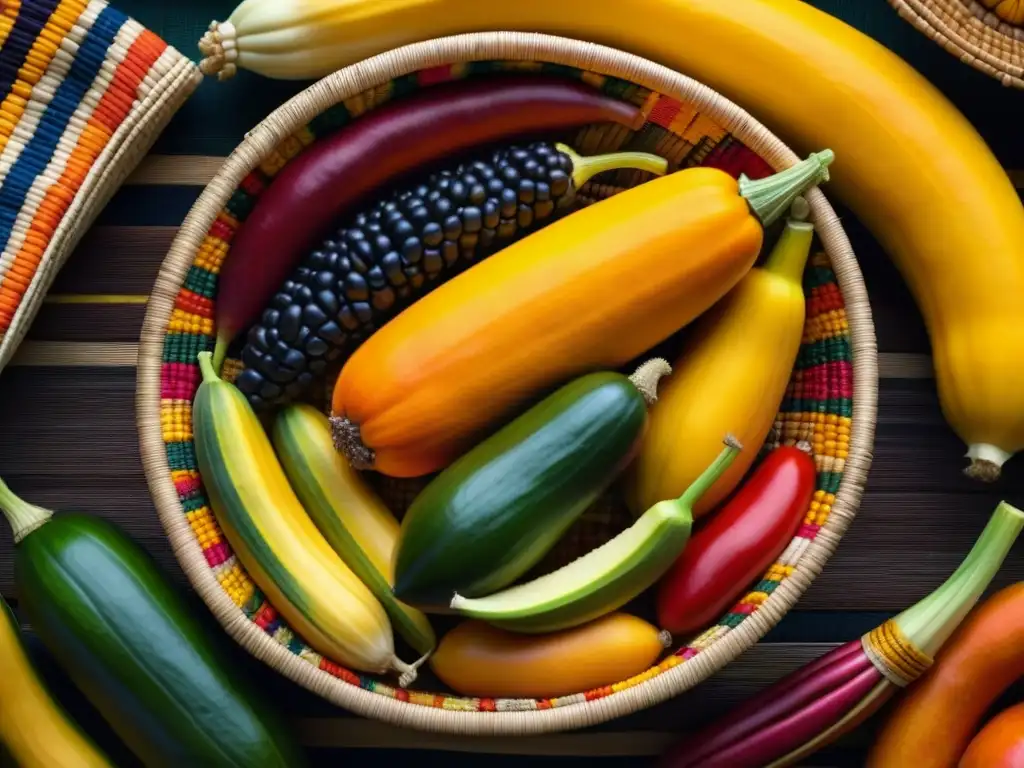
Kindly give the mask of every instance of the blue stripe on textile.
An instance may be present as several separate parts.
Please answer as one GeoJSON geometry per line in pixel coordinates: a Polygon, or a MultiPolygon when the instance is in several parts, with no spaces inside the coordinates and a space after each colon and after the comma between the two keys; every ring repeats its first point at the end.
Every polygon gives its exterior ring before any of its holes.
{"type": "Polygon", "coordinates": [[[32,138],[10,170],[0,190],[0,250],[6,248],[15,222],[29,190],[37,177],[47,166],[71,118],[102,67],[107,51],[112,44],[118,31],[128,19],[127,15],[107,5],[100,13],[79,47],[68,74],[61,83],[42,117],[32,138]]]}
{"type": "Polygon", "coordinates": [[[5,41],[0,47],[0,101],[6,98],[16,81],[18,72],[23,65],[30,49],[61,0],[36,0],[23,3],[18,11],[18,15],[5,41]]]}

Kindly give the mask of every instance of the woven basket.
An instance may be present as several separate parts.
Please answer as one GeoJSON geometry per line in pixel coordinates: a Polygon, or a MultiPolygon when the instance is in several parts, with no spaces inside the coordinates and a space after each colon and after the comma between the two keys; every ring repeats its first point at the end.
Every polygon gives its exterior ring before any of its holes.
{"type": "Polygon", "coordinates": [[[12,3],[0,2],[0,243],[0,370],[6,365],[28,329],[50,284],[88,227],[203,77],[195,64],[142,25],[104,2],[79,0],[24,0],[12,3]]]}
{"type": "MultiPolygon", "coordinates": [[[[648,122],[636,133],[592,127],[570,138],[583,153],[628,148],[659,152],[670,160],[670,170],[699,163],[757,177],[794,163],[797,156],[743,111],[700,84],[646,60],[598,45],[543,35],[501,32],[463,35],[408,46],[346,68],[318,82],[278,109],[247,135],[189,213],[158,276],[143,329],[140,349],[137,406],[144,467],[163,524],[188,578],[229,633],[246,649],[291,679],[331,701],[363,715],[424,730],[484,734],[554,731],[589,725],[655,704],[695,685],[757,642],[792,606],[822,568],[855,514],[869,467],[874,431],[877,384],[875,340],[867,297],[854,255],[834,211],[817,189],[808,194],[823,250],[806,270],[808,313],[805,342],[772,439],[776,442],[810,441],[815,448],[819,488],[803,526],[782,558],[736,606],[698,638],[680,638],[683,644],[647,673],[609,687],[552,700],[467,699],[446,693],[396,689],[382,680],[349,671],[311,651],[284,623],[255,587],[230,552],[203,495],[192,442],[190,403],[198,385],[197,352],[212,347],[217,270],[254,200],[272,175],[307,145],[382,102],[451,78],[492,76],[495,71],[522,69],[581,80],[607,93],[642,106],[648,122]]],[[[617,500],[608,497],[586,514],[552,558],[563,561],[601,542],[630,523],[629,515],[617,500]]],[[[379,488],[400,515],[417,484],[388,480],[379,488]]],[[[606,182],[581,191],[591,200],[620,191],[606,182]]]]}
{"type": "Polygon", "coordinates": [[[1007,86],[1024,88],[1024,5],[1006,0],[889,0],[900,15],[963,62],[997,79],[1007,86]]]}

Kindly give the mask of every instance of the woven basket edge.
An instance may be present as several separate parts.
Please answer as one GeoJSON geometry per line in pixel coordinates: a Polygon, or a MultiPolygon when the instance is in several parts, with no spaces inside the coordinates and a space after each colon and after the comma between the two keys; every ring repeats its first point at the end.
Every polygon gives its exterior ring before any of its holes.
{"type": "Polygon", "coordinates": [[[854,470],[844,476],[837,499],[846,499],[801,560],[792,584],[775,592],[751,619],[693,659],[646,682],[597,700],[541,711],[486,713],[445,711],[413,706],[351,686],[317,669],[280,646],[244,618],[213,576],[187,523],[170,475],[159,424],[159,379],[164,334],[174,300],[198,246],[223,205],[244,176],[284,138],[328,106],[384,81],[436,64],[492,58],[553,61],[615,76],[699,104],[778,169],[799,159],[781,141],[739,107],[691,78],[617,49],[563,37],[531,33],[481,32],[440,38],[408,45],[354,64],[315,83],[266,117],[235,149],[190,211],[162,266],[146,314],[140,345],[136,404],[145,473],[164,528],[188,578],[232,638],[254,655],[296,682],[358,714],[425,731],[470,734],[519,734],[558,731],[587,726],[653,705],[690,688],[752,646],[800,596],[829,557],[854,516],[871,459],[877,392],[877,362],[870,308],[855,256],[834,211],[819,190],[808,194],[822,239],[837,268],[837,278],[850,307],[856,304],[859,331],[852,336],[856,358],[854,416],[848,465],[854,470]]]}
{"type": "MultiPolygon", "coordinates": [[[[930,7],[925,0],[887,0],[897,13],[920,32],[931,39],[963,63],[986,75],[995,79],[1005,86],[1024,90],[1024,67],[993,54],[979,45],[972,39],[956,32],[943,20],[945,14],[940,17],[938,12],[930,7]]],[[[979,20],[974,21],[982,25],[994,34],[1005,34],[979,20]]],[[[1015,41],[1020,45],[1024,57],[1024,41],[1015,41]]]]}

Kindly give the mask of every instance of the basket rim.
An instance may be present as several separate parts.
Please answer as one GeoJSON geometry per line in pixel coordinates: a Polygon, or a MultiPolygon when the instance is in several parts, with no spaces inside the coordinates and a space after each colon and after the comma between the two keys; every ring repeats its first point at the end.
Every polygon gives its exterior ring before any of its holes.
{"type": "Polygon", "coordinates": [[[208,229],[243,178],[275,147],[325,109],[356,94],[415,71],[441,65],[491,59],[547,62],[572,66],[629,81],[696,106],[779,170],[801,159],[746,111],[710,88],[676,71],[624,51],[570,38],[543,34],[496,31],[453,35],[407,45],[358,62],[317,81],[277,108],[246,134],[189,211],[164,260],[149,299],[139,346],[136,403],[141,455],[150,492],[174,553],[191,584],[230,636],[248,652],[294,682],[359,715],[418,730],[467,735],[521,735],[571,730],[603,722],[658,704],[696,685],[752,647],[797,601],[828,560],[857,511],[871,463],[877,410],[878,370],[874,327],[865,285],[851,245],[834,210],[820,190],[812,189],[807,196],[816,230],[829,257],[846,305],[854,366],[853,415],[849,453],[830,516],[791,574],[744,622],[691,659],[644,682],[593,701],[581,701],[546,710],[483,712],[454,711],[414,705],[350,685],[309,664],[269,637],[246,618],[216,580],[186,519],[171,476],[160,425],[160,378],[164,337],[178,291],[208,229]]]}
{"type": "Polygon", "coordinates": [[[945,3],[934,0],[888,0],[900,16],[964,63],[1010,87],[1024,89],[1024,27],[1016,27],[1004,21],[974,0],[955,0],[962,8],[962,14],[951,12],[945,3]]]}

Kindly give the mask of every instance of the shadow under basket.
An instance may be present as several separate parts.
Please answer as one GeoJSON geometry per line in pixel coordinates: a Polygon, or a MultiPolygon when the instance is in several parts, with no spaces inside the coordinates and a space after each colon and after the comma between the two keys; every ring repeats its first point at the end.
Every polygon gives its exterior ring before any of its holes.
{"type": "MultiPolygon", "coordinates": [[[[233,555],[206,500],[192,441],[191,403],[200,381],[197,353],[213,348],[218,269],[254,201],[276,173],[308,145],[340,129],[380,104],[452,79],[497,77],[514,70],[576,80],[642,108],[647,121],[638,131],[594,125],[567,137],[582,154],[627,149],[658,153],[668,159],[670,171],[694,165],[715,166],[734,175],[764,176],[798,162],[798,156],[742,110],[703,85],[653,63],[616,50],[564,38],[530,34],[496,32],[456,36],[408,46],[339,71],[308,88],[260,123],[233,153],[190,212],[161,269],[149,306],[140,347],[137,409],[145,471],[160,517],[190,582],[236,642],[287,677],[332,702],[363,715],[422,730],[469,734],[515,734],[557,731],[591,725],[651,706],[695,686],[756,643],[793,605],[823,567],[856,513],[870,464],[876,411],[877,371],[874,330],[860,270],[836,214],[818,189],[807,194],[821,246],[806,270],[807,319],[802,347],[770,441],[791,444],[803,440],[812,444],[818,471],[816,492],[801,528],[783,555],[733,608],[699,636],[679,638],[657,665],[635,677],[604,688],[548,700],[467,698],[442,691],[425,671],[410,690],[395,688],[395,681],[350,671],[312,651],[281,619],[233,555]]],[[[627,526],[632,518],[613,492],[588,511],[541,567],[548,570],[588,551],[627,526]]],[[[399,516],[423,482],[376,478],[372,482],[399,516]]],[[[583,205],[608,196],[643,179],[614,171],[581,189],[583,205]]],[[[435,617],[440,637],[451,617],[435,617]]],[[[228,379],[239,364],[229,358],[224,370],[228,379]]],[[[624,609],[644,616],[642,605],[624,609]]]]}

